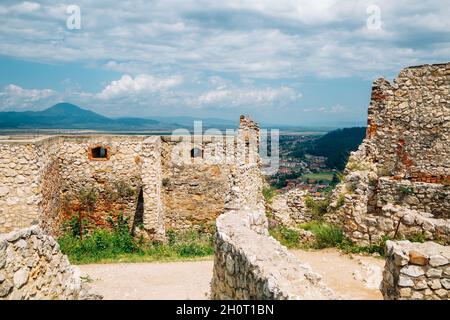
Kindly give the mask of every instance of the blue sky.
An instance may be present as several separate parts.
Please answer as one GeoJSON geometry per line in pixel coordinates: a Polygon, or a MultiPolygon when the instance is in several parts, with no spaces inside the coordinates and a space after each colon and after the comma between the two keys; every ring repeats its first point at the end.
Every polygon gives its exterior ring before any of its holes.
{"type": "Polygon", "coordinates": [[[49,1],[7,1],[0,2],[0,111],[42,110],[58,102],[67,101],[109,116],[174,116],[215,117],[235,119],[241,114],[249,114],[258,121],[275,124],[347,126],[365,124],[372,80],[382,76],[392,80],[402,68],[412,65],[450,61],[450,0],[395,1],[381,0],[319,0],[183,1],[127,1],[49,1]],[[81,9],[81,29],[70,30],[65,23],[71,14],[66,11],[72,3],[81,9]]]}

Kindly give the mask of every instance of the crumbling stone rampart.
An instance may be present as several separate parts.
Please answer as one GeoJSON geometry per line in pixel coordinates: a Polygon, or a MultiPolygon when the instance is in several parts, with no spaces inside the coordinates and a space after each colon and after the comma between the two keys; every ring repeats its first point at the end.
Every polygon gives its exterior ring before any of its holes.
{"type": "Polygon", "coordinates": [[[107,218],[121,213],[128,218],[136,233],[153,239],[163,239],[167,229],[184,229],[213,224],[216,218],[228,207],[241,207],[246,203],[260,202],[262,185],[258,151],[259,126],[249,118],[242,116],[238,130],[232,135],[174,136],[115,136],[109,135],[41,137],[29,140],[0,140],[0,232],[7,232],[39,223],[48,234],[56,235],[60,232],[62,223],[80,212],[94,226],[108,226],[107,218]],[[102,148],[106,153],[104,158],[95,157],[93,149],[102,148]],[[95,190],[92,199],[84,199],[82,191],[95,190]],[[92,200],[96,203],[86,211],[84,200],[92,200]],[[234,192],[240,197],[231,197],[234,192]]]}
{"type": "Polygon", "coordinates": [[[218,218],[216,224],[217,229],[215,243],[215,257],[211,299],[299,299],[304,300],[335,299],[334,293],[321,282],[321,277],[306,266],[301,264],[299,260],[277,241],[268,235],[267,222],[264,211],[246,208],[238,211],[229,211],[218,218]]]}
{"type": "Polygon", "coordinates": [[[58,243],[50,236],[44,234],[39,227],[35,226],[4,234],[0,234],[0,300],[46,299],[51,300],[58,299],[63,300],[101,298],[100,296],[91,295],[86,287],[82,282],[78,268],[71,266],[66,256],[61,253],[58,243]]]}
{"type": "Polygon", "coordinates": [[[429,300],[443,300],[450,299],[450,246],[442,246],[433,242],[419,243],[412,243],[408,241],[387,241],[386,246],[386,262],[383,274],[383,280],[381,288],[384,298],[390,300],[404,299],[429,300]]]}
{"type": "Polygon", "coordinates": [[[420,236],[426,239],[449,243],[450,225],[449,189],[450,183],[450,132],[450,63],[412,67],[402,70],[392,84],[383,78],[374,82],[368,116],[367,136],[357,151],[351,154],[346,168],[344,181],[335,189],[333,202],[329,209],[328,220],[341,223],[347,235],[356,242],[366,244],[379,242],[383,237],[415,237],[420,236]],[[339,196],[346,200],[342,206],[337,206],[339,196]]]}

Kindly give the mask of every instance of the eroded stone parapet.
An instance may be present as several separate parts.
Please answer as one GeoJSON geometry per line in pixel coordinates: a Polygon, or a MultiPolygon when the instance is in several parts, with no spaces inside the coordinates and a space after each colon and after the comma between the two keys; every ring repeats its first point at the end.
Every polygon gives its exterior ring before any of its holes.
{"type": "Polygon", "coordinates": [[[230,211],[218,217],[216,225],[217,229],[215,244],[215,258],[212,285],[212,299],[281,299],[336,299],[334,293],[322,283],[320,275],[313,272],[308,266],[302,265],[300,261],[278,242],[268,235],[266,218],[263,210],[254,210],[246,208],[238,211],[230,211]]]}
{"type": "Polygon", "coordinates": [[[450,299],[450,246],[443,246],[433,242],[419,243],[414,243],[407,241],[387,241],[386,246],[386,253],[385,257],[386,261],[381,289],[384,298],[390,300],[407,300],[411,299],[416,300],[446,300],[450,299]]]}
{"type": "Polygon", "coordinates": [[[50,236],[44,234],[38,226],[22,229],[5,234],[0,234],[0,300],[57,299],[61,300],[84,299],[101,299],[101,296],[90,293],[86,284],[81,281],[79,269],[71,265],[66,256],[61,253],[58,243],[50,236]]]}

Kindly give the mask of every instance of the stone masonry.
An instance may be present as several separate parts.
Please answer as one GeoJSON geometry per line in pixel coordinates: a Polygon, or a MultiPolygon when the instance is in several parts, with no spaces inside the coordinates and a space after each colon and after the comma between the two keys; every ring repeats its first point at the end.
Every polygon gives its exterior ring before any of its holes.
{"type": "Polygon", "coordinates": [[[40,300],[44,299],[49,300],[98,299],[102,297],[89,294],[86,286],[81,280],[78,268],[71,266],[66,256],[60,252],[58,243],[51,237],[44,234],[39,227],[34,226],[5,234],[0,235],[0,300],[20,300],[27,299],[40,300]]]}
{"type": "Polygon", "coordinates": [[[419,243],[412,243],[408,241],[387,241],[386,246],[386,261],[381,290],[385,299],[392,300],[402,299],[429,300],[446,300],[450,299],[450,246],[442,246],[433,242],[419,243]]]}
{"type": "Polygon", "coordinates": [[[212,224],[225,208],[258,201],[261,196],[261,175],[257,161],[259,126],[247,117],[242,116],[238,130],[232,135],[208,134],[200,136],[181,135],[163,136],[110,136],[104,135],[82,136],[62,136],[42,137],[26,140],[14,139],[0,140],[0,232],[7,232],[30,226],[37,223],[49,234],[58,235],[62,224],[84,209],[80,192],[92,189],[95,193],[95,205],[83,215],[94,226],[108,226],[107,218],[122,213],[128,218],[132,227],[150,238],[163,239],[166,229],[184,229],[212,224]],[[108,155],[104,158],[96,158],[93,153],[95,148],[103,148],[108,155]],[[240,197],[229,197],[234,192],[240,197]],[[251,183],[243,177],[251,177],[251,183]]]}
{"type": "Polygon", "coordinates": [[[368,127],[365,139],[357,151],[351,154],[346,168],[344,180],[335,190],[327,219],[342,224],[346,234],[357,243],[366,244],[379,242],[383,237],[420,237],[445,243],[450,243],[450,156],[450,63],[405,68],[391,85],[385,78],[374,81],[368,115],[368,127]],[[339,198],[344,199],[344,204],[340,203],[339,198]]]}
{"type": "Polygon", "coordinates": [[[291,299],[310,300],[335,299],[334,293],[321,282],[321,277],[305,265],[301,264],[299,260],[277,241],[268,235],[267,220],[263,210],[244,208],[238,211],[229,211],[218,218],[216,224],[217,229],[215,243],[215,257],[213,278],[211,286],[211,299],[264,300],[275,299],[280,300],[291,299]]]}

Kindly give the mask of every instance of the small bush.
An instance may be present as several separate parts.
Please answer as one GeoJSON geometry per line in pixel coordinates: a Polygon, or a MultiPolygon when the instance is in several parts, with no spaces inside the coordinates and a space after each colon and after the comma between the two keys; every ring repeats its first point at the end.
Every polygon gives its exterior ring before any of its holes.
{"type": "Polygon", "coordinates": [[[351,183],[347,183],[346,182],[345,187],[348,191],[349,193],[353,193],[357,188],[357,184],[354,182],[349,182],[351,183]]]}
{"type": "Polygon", "coordinates": [[[400,186],[399,188],[400,192],[404,194],[405,195],[409,195],[414,193],[414,191],[412,187],[404,186],[400,186]]]}
{"type": "Polygon", "coordinates": [[[422,243],[426,242],[426,238],[424,234],[425,233],[419,232],[415,232],[417,233],[413,233],[406,236],[405,239],[410,241],[413,242],[418,242],[422,243]]]}
{"type": "Polygon", "coordinates": [[[272,200],[273,198],[276,194],[276,189],[272,187],[264,187],[262,191],[264,197],[267,203],[272,203],[272,200]]]}
{"type": "Polygon", "coordinates": [[[118,196],[121,198],[128,198],[132,197],[136,194],[136,190],[129,184],[124,181],[117,181],[113,183],[114,186],[118,196]]]}
{"type": "Polygon", "coordinates": [[[283,226],[279,226],[269,231],[271,236],[278,240],[280,243],[288,248],[294,248],[299,247],[300,233],[297,231],[283,226]]]}
{"type": "Polygon", "coordinates": [[[80,190],[79,191],[76,195],[76,197],[82,206],[83,209],[89,212],[92,212],[95,206],[98,196],[98,191],[97,189],[92,187],[93,188],[84,188],[80,190]]]}
{"type": "Polygon", "coordinates": [[[176,232],[171,230],[167,231],[168,243],[157,242],[147,243],[134,239],[129,231],[127,219],[120,215],[116,221],[109,219],[113,230],[95,229],[82,240],[69,232],[58,239],[62,252],[68,256],[72,263],[91,263],[103,261],[135,261],[174,260],[182,258],[188,258],[208,256],[213,254],[213,238],[211,234],[206,234],[196,230],[192,230],[181,232],[176,232]]]}
{"type": "Polygon", "coordinates": [[[355,245],[351,240],[346,237],[340,227],[330,224],[318,221],[311,221],[311,222],[300,225],[301,228],[308,230],[314,233],[316,238],[316,241],[312,248],[319,249],[335,247],[346,253],[363,254],[363,253],[370,254],[377,253],[383,256],[384,252],[385,242],[390,238],[384,237],[379,243],[366,246],[355,245]]]}
{"type": "Polygon", "coordinates": [[[350,159],[347,164],[347,166],[346,168],[350,171],[362,171],[369,170],[369,167],[367,163],[362,162],[352,159],[350,159]]]}
{"type": "Polygon", "coordinates": [[[319,220],[323,217],[323,215],[327,213],[327,209],[330,203],[330,200],[331,199],[327,198],[323,200],[315,200],[310,196],[309,196],[305,198],[305,203],[306,207],[310,209],[313,215],[314,219],[319,220]]]}
{"type": "Polygon", "coordinates": [[[331,247],[336,247],[343,242],[345,238],[341,228],[337,226],[326,223],[320,222],[311,222],[313,223],[304,224],[303,227],[306,230],[313,232],[316,238],[316,247],[319,249],[331,247]]]}
{"type": "Polygon", "coordinates": [[[339,208],[343,206],[344,206],[345,202],[345,195],[341,193],[340,193],[338,197],[337,203],[337,207],[339,208]]]}

